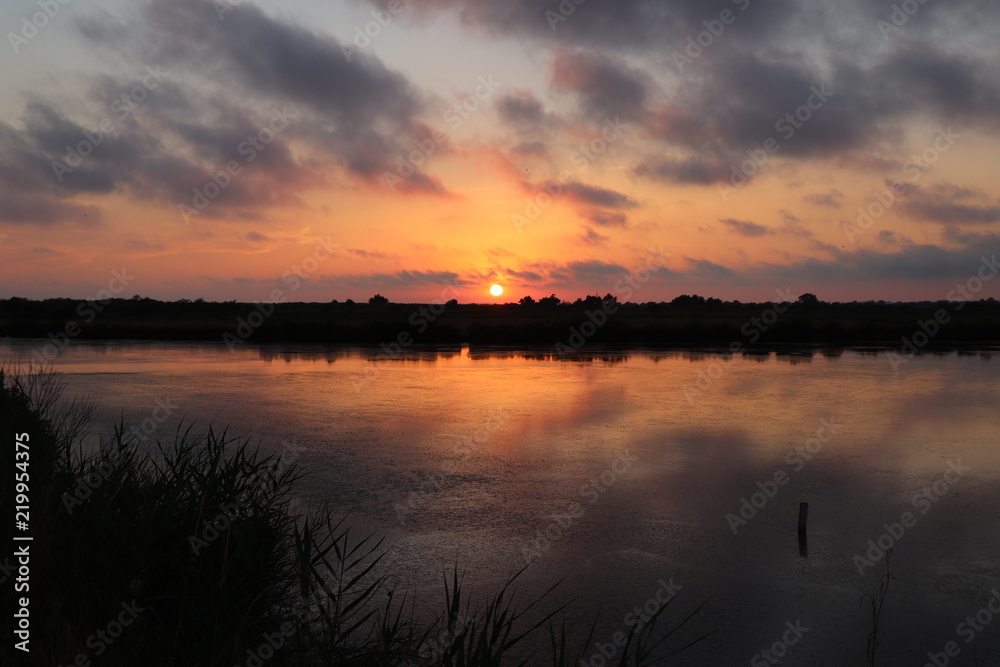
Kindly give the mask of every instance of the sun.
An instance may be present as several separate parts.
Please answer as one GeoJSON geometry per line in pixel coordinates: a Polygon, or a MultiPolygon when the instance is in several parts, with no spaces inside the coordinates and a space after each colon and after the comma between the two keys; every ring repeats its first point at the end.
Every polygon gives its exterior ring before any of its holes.
{"type": "Polygon", "coordinates": [[[502,295],[504,290],[502,286],[498,284],[493,284],[489,290],[491,295],[496,297],[502,295]]]}

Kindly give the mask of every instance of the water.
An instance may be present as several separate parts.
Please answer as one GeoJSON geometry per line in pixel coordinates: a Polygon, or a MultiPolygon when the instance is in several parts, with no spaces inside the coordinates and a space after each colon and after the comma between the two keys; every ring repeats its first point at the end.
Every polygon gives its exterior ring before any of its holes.
{"type": "MultiPolygon", "coordinates": [[[[784,665],[862,665],[870,619],[862,596],[875,591],[886,560],[873,550],[873,566],[858,568],[872,540],[893,545],[891,585],[883,614],[885,664],[923,664],[954,640],[963,664],[997,645],[1000,623],[987,608],[975,625],[958,625],[985,608],[1000,580],[997,502],[1000,498],[1000,398],[995,391],[996,363],[987,352],[917,356],[894,369],[887,354],[861,351],[750,357],[682,352],[610,352],[570,361],[530,352],[449,350],[415,352],[399,360],[373,360],[373,351],[298,346],[248,347],[231,352],[222,344],[136,343],[72,344],[54,364],[69,380],[68,394],[87,394],[99,402],[97,424],[105,425],[122,415],[167,440],[178,423],[223,426],[252,436],[274,452],[293,443],[306,476],[298,493],[302,501],[351,511],[354,525],[386,535],[389,569],[430,608],[440,606],[442,572],[457,560],[473,586],[490,587],[535,557],[524,578],[529,598],[564,576],[553,601],[573,600],[574,627],[584,627],[602,609],[596,640],[610,652],[615,631],[627,631],[626,615],[668,585],[679,590],[667,618],[678,619],[705,601],[691,632],[716,632],[670,664],[771,664],[758,653],[786,637],[790,646],[774,645],[784,665]],[[800,501],[810,503],[807,556],[801,557],[795,529],[800,501]]],[[[0,357],[26,355],[39,340],[0,344],[0,357]]]]}

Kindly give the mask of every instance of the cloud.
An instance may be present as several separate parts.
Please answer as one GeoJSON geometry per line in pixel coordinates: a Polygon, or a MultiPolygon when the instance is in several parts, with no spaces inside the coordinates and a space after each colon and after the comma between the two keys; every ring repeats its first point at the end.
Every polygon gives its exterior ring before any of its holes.
{"type": "Polygon", "coordinates": [[[774,230],[760,224],[750,221],[744,221],[728,218],[730,219],[720,219],[720,222],[724,224],[729,231],[743,236],[752,237],[759,237],[774,234],[774,230]]]}
{"type": "Polygon", "coordinates": [[[628,219],[625,213],[604,211],[599,209],[587,208],[589,209],[583,209],[578,212],[581,216],[597,225],[605,227],[618,227],[623,228],[627,226],[628,219]]]}
{"type": "Polygon", "coordinates": [[[605,279],[611,276],[625,276],[628,272],[624,266],[614,263],[605,262],[600,260],[580,260],[568,262],[566,268],[574,280],[585,282],[597,279],[605,279]]]}
{"type": "Polygon", "coordinates": [[[557,49],[553,54],[550,72],[550,82],[553,89],[574,93],[578,97],[583,113],[593,118],[623,117],[629,119],[642,115],[647,97],[647,76],[639,70],[630,67],[620,59],[594,52],[557,49]]]}
{"type": "Polygon", "coordinates": [[[968,247],[991,248],[1000,247],[1000,232],[974,232],[966,231],[954,226],[949,226],[944,229],[942,235],[943,239],[948,242],[968,247]]]}
{"type": "Polygon", "coordinates": [[[980,192],[946,183],[941,183],[926,189],[914,185],[910,186],[906,195],[902,202],[901,209],[907,214],[920,219],[949,225],[962,224],[988,224],[1000,222],[1000,205],[980,192]],[[964,203],[971,199],[982,203],[964,203]]]}
{"type": "Polygon", "coordinates": [[[561,187],[566,198],[578,203],[614,209],[625,209],[637,207],[639,203],[624,194],[608,188],[585,184],[575,181],[560,184],[554,181],[548,181],[543,185],[548,189],[557,189],[561,187]]]}
{"type": "Polygon", "coordinates": [[[319,278],[322,283],[331,287],[349,287],[379,289],[384,288],[403,288],[430,285],[451,285],[460,286],[468,284],[467,280],[460,277],[457,273],[450,271],[416,270],[404,270],[392,273],[379,273],[326,275],[319,278]]]}
{"type": "Polygon", "coordinates": [[[549,151],[544,142],[540,141],[532,141],[528,142],[523,142],[514,146],[511,150],[511,154],[519,156],[547,156],[549,151]]]}
{"type": "Polygon", "coordinates": [[[836,189],[832,189],[825,193],[810,193],[804,196],[803,200],[810,204],[832,208],[841,208],[841,201],[844,197],[843,193],[836,189]]]}
{"type": "MultiPolygon", "coordinates": [[[[948,279],[963,280],[974,275],[980,266],[984,248],[980,246],[964,246],[956,248],[948,248],[933,244],[907,244],[899,248],[883,251],[864,249],[848,253],[832,248],[834,255],[831,259],[808,258],[784,265],[764,263],[742,273],[743,277],[752,282],[785,281],[801,283],[874,283],[886,281],[924,281],[948,279]]],[[[945,298],[943,294],[935,298],[945,298]]]]}
{"type": "Polygon", "coordinates": [[[605,245],[611,238],[597,232],[592,228],[588,226],[582,226],[584,233],[577,238],[585,245],[592,246],[605,245]]]}
{"type": "Polygon", "coordinates": [[[548,123],[550,119],[545,112],[542,104],[530,91],[516,91],[500,97],[496,104],[497,111],[501,119],[508,124],[521,128],[537,129],[548,123]]]}
{"type": "Polygon", "coordinates": [[[364,259],[389,259],[398,258],[398,255],[386,252],[361,249],[347,248],[346,251],[351,254],[364,259]]]}
{"type": "Polygon", "coordinates": [[[657,160],[642,162],[633,167],[633,171],[636,175],[670,183],[703,185],[712,184],[728,178],[731,172],[729,164],[723,161],[714,160],[701,157],[688,156],[679,158],[657,160]]]}
{"type": "MultiPolygon", "coordinates": [[[[356,53],[347,59],[338,40],[268,14],[248,2],[219,20],[214,3],[201,0],[153,0],[139,6],[134,16],[126,19],[94,14],[77,21],[80,34],[93,46],[123,54],[139,62],[155,62],[161,75],[154,90],[110,131],[84,163],[64,179],[63,189],[103,193],[118,192],[173,205],[192,202],[193,190],[204,186],[233,159],[244,168],[201,215],[223,219],[257,220],[267,208],[305,206],[298,193],[307,188],[330,184],[336,174],[341,183],[359,182],[388,193],[449,196],[446,186],[423,166],[406,162],[416,141],[425,141],[434,131],[418,119],[424,111],[423,96],[402,74],[391,70],[369,53],[356,53]],[[391,190],[384,180],[387,173],[409,173],[391,190]],[[249,157],[246,141],[256,137],[264,146],[249,157]],[[275,115],[288,121],[281,132],[272,132],[275,115]]],[[[48,163],[63,156],[67,144],[74,145],[109,112],[106,101],[136,82],[100,73],[89,78],[82,105],[36,101],[26,106],[23,124],[26,145],[17,157],[19,162],[48,163]]],[[[447,146],[437,146],[437,153],[447,153],[447,146]]]]}

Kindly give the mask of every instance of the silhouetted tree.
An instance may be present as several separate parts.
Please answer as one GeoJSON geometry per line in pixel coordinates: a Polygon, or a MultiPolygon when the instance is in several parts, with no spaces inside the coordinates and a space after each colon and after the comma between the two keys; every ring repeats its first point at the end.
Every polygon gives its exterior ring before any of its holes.
{"type": "Polygon", "coordinates": [[[380,294],[376,294],[368,300],[368,303],[372,305],[385,305],[389,303],[389,299],[385,297],[380,294]]]}
{"type": "Polygon", "coordinates": [[[536,305],[536,301],[529,295],[521,298],[518,303],[523,306],[532,306],[536,305]]]}
{"type": "Polygon", "coordinates": [[[558,305],[560,303],[560,299],[553,293],[548,297],[544,297],[538,300],[538,304],[543,307],[549,307],[558,305]]]}
{"type": "Polygon", "coordinates": [[[797,299],[798,303],[812,305],[820,303],[816,295],[811,293],[805,293],[800,295],[797,299]]]}
{"type": "Polygon", "coordinates": [[[458,303],[457,299],[452,299],[447,301],[445,305],[448,306],[453,306],[458,305],[458,303]]]}
{"type": "Polygon", "coordinates": [[[681,295],[676,297],[671,301],[671,305],[683,307],[698,306],[704,305],[706,301],[704,297],[697,295],[681,295]]]}

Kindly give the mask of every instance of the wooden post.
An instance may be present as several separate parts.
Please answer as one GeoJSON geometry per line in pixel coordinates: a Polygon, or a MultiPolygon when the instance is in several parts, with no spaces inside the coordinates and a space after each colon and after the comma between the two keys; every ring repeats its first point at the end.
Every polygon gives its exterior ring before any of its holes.
{"type": "Polygon", "coordinates": [[[807,529],[808,503],[804,502],[800,502],[798,526],[798,535],[799,553],[800,557],[806,558],[808,554],[807,541],[807,529]]]}

